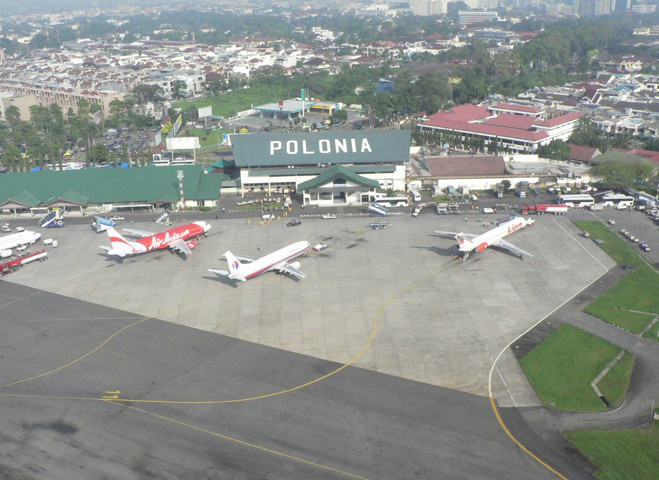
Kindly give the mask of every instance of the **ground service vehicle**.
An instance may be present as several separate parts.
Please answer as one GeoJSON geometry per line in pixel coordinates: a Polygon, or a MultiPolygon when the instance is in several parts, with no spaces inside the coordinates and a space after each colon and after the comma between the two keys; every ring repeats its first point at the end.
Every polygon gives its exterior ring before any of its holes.
{"type": "Polygon", "coordinates": [[[0,276],[18,270],[22,266],[37,260],[42,261],[47,260],[47,252],[44,250],[42,250],[37,252],[28,254],[24,256],[18,258],[5,263],[0,264],[0,276]]]}
{"type": "Polygon", "coordinates": [[[546,213],[550,214],[559,215],[565,215],[568,210],[568,206],[559,204],[535,204],[533,205],[524,205],[522,210],[522,214],[534,213],[541,215],[546,213]]]}

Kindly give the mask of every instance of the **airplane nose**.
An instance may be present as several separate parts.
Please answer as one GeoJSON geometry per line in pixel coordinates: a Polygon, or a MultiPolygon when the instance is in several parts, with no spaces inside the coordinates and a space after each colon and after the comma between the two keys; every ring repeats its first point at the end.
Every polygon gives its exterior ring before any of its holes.
{"type": "Polygon", "coordinates": [[[209,223],[205,222],[204,223],[204,231],[207,232],[211,229],[211,225],[209,223]]]}

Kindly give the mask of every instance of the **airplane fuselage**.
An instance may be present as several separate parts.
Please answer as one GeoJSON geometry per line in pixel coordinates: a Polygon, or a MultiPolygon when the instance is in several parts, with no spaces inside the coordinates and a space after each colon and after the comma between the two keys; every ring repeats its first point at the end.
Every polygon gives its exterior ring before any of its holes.
{"type": "Polygon", "coordinates": [[[459,250],[466,253],[471,252],[481,252],[493,244],[506,236],[531,224],[535,221],[521,217],[517,217],[498,226],[470,240],[458,236],[459,250]]]}
{"type": "MultiPolygon", "coordinates": [[[[146,237],[137,239],[126,243],[132,248],[132,252],[127,252],[122,255],[129,255],[148,252],[155,250],[159,250],[168,248],[174,242],[179,240],[186,241],[199,237],[207,232],[211,228],[206,222],[198,221],[178,227],[146,237]]],[[[111,241],[123,243],[121,239],[115,239],[111,238],[111,241]]],[[[113,254],[113,249],[108,253],[113,254]]]]}
{"type": "Polygon", "coordinates": [[[300,241],[282,248],[276,251],[266,255],[252,262],[241,267],[247,270],[243,273],[246,280],[262,274],[270,270],[280,264],[285,263],[303,254],[310,249],[311,245],[309,241],[300,241]]]}
{"type": "Polygon", "coordinates": [[[26,231],[11,234],[0,238],[0,250],[9,250],[22,245],[26,245],[31,244],[35,242],[41,238],[41,234],[33,231],[25,230],[26,231]]]}

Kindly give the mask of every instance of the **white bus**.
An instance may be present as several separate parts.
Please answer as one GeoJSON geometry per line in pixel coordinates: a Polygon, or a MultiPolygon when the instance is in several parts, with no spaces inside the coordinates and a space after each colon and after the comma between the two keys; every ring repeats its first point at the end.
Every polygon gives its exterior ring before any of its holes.
{"type": "Polygon", "coordinates": [[[634,197],[622,194],[611,193],[609,194],[602,195],[601,199],[601,203],[606,207],[613,207],[619,209],[632,208],[634,205],[634,197]]]}
{"type": "Polygon", "coordinates": [[[191,165],[195,165],[196,164],[195,159],[189,159],[181,157],[177,157],[177,158],[171,161],[171,166],[191,165]]]}
{"type": "Polygon", "coordinates": [[[386,207],[405,207],[409,206],[409,201],[408,197],[404,196],[398,196],[396,197],[380,197],[375,199],[375,202],[380,205],[386,207]]]}
{"type": "Polygon", "coordinates": [[[566,205],[570,207],[579,208],[586,208],[595,203],[594,199],[591,195],[585,194],[566,194],[558,196],[558,203],[566,205]]]}
{"type": "Polygon", "coordinates": [[[410,190],[410,193],[414,202],[419,202],[421,201],[421,197],[420,193],[416,190],[410,190]]]}

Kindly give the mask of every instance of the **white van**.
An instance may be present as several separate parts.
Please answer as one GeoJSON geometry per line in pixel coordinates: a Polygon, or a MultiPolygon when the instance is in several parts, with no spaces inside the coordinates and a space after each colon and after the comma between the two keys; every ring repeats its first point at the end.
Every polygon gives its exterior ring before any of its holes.
{"type": "Polygon", "coordinates": [[[410,193],[414,202],[419,202],[421,201],[421,197],[420,193],[416,190],[411,190],[410,193]]]}

